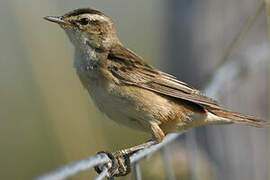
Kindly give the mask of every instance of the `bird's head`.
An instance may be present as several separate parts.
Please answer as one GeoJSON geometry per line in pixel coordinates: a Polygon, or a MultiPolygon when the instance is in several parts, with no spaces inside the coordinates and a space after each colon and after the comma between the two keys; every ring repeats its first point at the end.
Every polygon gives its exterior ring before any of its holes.
{"type": "Polygon", "coordinates": [[[77,9],[70,12],[62,16],[51,16],[43,17],[47,20],[58,24],[65,30],[75,47],[79,47],[89,46],[94,49],[103,50],[107,50],[111,48],[115,43],[118,43],[118,40],[113,21],[107,16],[103,13],[99,11],[93,9],[87,8],[77,9]]]}

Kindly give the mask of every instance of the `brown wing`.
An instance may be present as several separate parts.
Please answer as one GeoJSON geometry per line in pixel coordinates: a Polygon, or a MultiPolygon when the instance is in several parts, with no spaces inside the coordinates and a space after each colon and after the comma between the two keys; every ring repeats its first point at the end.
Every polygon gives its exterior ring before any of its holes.
{"type": "Polygon", "coordinates": [[[203,106],[215,108],[220,108],[219,104],[214,100],[201,94],[199,91],[191,87],[185,83],[178,80],[173,76],[158,70],[147,64],[139,57],[130,51],[120,45],[113,48],[110,52],[108,56],[108,67],[112,74],[119,79],[122,83],[136,86],[150,90],[160,94],[189,101],[203,106]]]}

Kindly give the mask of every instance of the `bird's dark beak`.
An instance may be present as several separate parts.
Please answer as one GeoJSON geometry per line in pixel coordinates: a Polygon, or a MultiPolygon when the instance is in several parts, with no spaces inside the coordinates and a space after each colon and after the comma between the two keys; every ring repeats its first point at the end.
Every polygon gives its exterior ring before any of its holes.
{"type": "Polygon", "coordinates": [[[44,18],[44,19],[58,24],[60,25],[69,26],[75,26],[69,22],[65,20],[60,16],[61,17],[53,16],[47,16],[45,17],[44,18]]]}

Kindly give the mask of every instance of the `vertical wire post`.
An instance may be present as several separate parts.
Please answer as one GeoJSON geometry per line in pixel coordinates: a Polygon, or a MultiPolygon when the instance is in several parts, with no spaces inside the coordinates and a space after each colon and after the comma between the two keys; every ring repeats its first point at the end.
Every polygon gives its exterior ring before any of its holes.
{"type": "MultiPolygon", "coordinates": [[[[270,50],[270,0],[264,0],[265,8],[266,15],[267,27],[268,43],[268,50],[270,50]]],[[[268,70],[270,69],[270,65],[268,63],[268,70]]],[[[269,97],[268,102],[270,102],[270,98],[269,97]]],[[[269,133],[268,136],[270,135],[269,133]]],[[[269,172],[268,175],[269,177],[269,172]]],[[[269,112],[270,112],[269,110],[268,113],[269,112]]],[[[269,113],[268,114],[269,117],[269,113]]]]}
{"type": "Polygon", "coordinates": [[[106,176],[108,172],[108,170],[105,166],[103,169],[103,171],[93,180],[103,180],[106,176]]]}
{"type": "Polygon", "coordinates": [[[135,175],[135,180],[142,180],[141,172],[139,163],[137,162],[136,161],[134,165],[135,175]]]}
{"type": "Polygon", "coordinates": [[[164,166],[167,177],[168,180],[176,180],[173,170],[170,159],[168,149],[165,145],[163,148],[161,148],[162,155],[163,161],[164,166]]]}

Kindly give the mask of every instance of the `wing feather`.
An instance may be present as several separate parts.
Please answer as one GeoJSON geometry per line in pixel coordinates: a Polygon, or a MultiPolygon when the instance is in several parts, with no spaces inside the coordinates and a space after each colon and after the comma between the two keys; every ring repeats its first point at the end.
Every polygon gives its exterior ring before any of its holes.
{"type": "Polygon", "coordinates": [[[121,46],[117,46],[112,49],[108,56],[108,67],[112,74],[119,79],[124,84],[137,86],[164,95],[179,99],[181,99],[195,103],[204,106],[214,108],[220,108],[219,104],[215,100],[208,97],[204,95],[199,91],[193,88],[187,84],[183,82],[178,80],[173,76],[158,70],[147,64],[139,57],[129,50],[121,46]]]}

